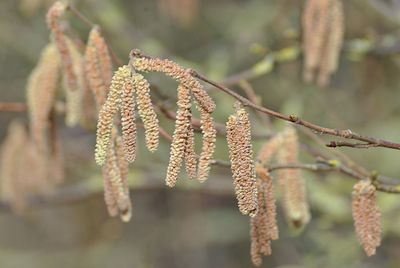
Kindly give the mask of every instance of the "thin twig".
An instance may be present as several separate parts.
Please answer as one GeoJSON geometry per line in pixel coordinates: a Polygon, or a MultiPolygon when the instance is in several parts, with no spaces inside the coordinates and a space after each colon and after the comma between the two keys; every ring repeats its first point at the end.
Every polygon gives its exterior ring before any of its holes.
{"type": "Polygon", "coordinates": [[[27,110],[27,105],[24,103],[12,102],[8,102],[10,103],[0,103],[0,112],[26,112],[27,110]]]}
{"type": "Polygon", "coordinates": [[[331,148],[342,147],[360,148],[369,149],[367,148],[376,147],[380,147],[376,144],[366,143],[357,143],[345,142],[331,141],[330,143],[326,144],[326,146],[331,148]]]}

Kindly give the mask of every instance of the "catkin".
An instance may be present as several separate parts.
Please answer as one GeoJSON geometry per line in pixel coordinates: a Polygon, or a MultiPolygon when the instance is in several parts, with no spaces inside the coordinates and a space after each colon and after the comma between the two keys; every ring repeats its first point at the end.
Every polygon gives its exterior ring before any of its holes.
{"type": "Polygon", "coordinates": [[[204,182],[208,179],[214,152],[216,144],[216,130],[213,121],[212,115],[205,110],[200,105],[196,105],[200,112],[201,126],[203,138],[202,152],[200,154],[197,173],[197,178],[200,182],[204,182]]]}
{"type": "Polygon", "coordinates": [[[41,53],[41,56],[37,65],[29,77],[26,89],[28,109],[30,122],[30,128],[33,139],[38,147],[42,150],[46,150],[46,136],[50,112],[53,106],[57,87],[60,79],[60,62],[56,48],[53,44],[48,44],[41,53]]]}
{"type": "Polygon", "coordinates": [[[196,178],[197,166],[197,162],[195,150],[195,141],[194,130],[192,124],[189,124],[188,128],[188,132],[186,141],[184,159],[185,157],[185,166],[187,174],[189,178],[196,178]]]}
{"type": "Polygon", "coordinates": [[[176,184],[179,174],[183,159],[185,154],[185,150],[188,137],[188,133],[189,127],[191,123],[191,111],[190,113],[191,101],[190,90],[185,86],[180,84],[178,87],[178,100],[177,102],[178,110],[176,115],[175,128],[171,145],[170,154],[170,158],[167,170],[166,180],[166,184],[170,187],[172,187],[176,184]]]}
{"type": "Polygon", "coordinates": [[[82,116],[82,104],[84,87],[85,83],[84,81],[83,62],[83,58],[77,47],[75,43],[67,37],[65,37],[67,47],[70,53],[72,64],[73,71],[77,80],[76,81],[76,89],[71,89],[66,76],[64,79],[64,85],[66,97],[66,125],[70,127],[76,126],[79,123],[82,116]]]}
{"type": "Polygon", "coordinates": [[[158,122],[157,115],[154,109],[151,101],[150,90],[150,86],[147,80],[140,74],[134,73],[132,76],[132,82],[135,89],[138,111],[144,125],[146,138],[146,144],[149,151],[153,152],[158,149],[159,141],[159,127],[158,122]]]}
{"type": "Polygon", "coordinates": [[[105,103],[102,107],[99,113],[99,118],[97,128],[96,144],[95,157],[96,163],[101,166],[104,164],[110,142],[111,134],[111,130],[113,125],[113,121],[114,117],[120,108],[121,102],[121,96],[123,88],[125,83],[131,83],[131,73],[130,69],[126,64],[117,70],[114,75],[112,79],[110,88],[109,93],[107,99],[105,103]]]}
{"type": "Polygon", "coordinates": [[[109,88],[112,76],[112,62],[109,54],[108,47],[104,39],[101,34],[99,26],[94,26],[90,32],[86,48],[85,55],[85,71],[88,78],[89,84],[92,91],[96,99],[98,107],[104,104],[106,97],[108,88],[109,88]]]}
{"type": "Polygon", "coordinates": [[[248,214],[254,217],[257,213],[257,190],[254,167],[252,147],[251,143],[250,122],[247,114],[244,109],[238,109],[235,114],[230,116],[227,122],[226,128],[227,130],[227,138],[229,153],[235,188],[235,191],[238,202],[239,209],[242,214],[248,214]]]}
{"type": "Polygon", "coordinates": [[[133,84],[130,82],[124,84],[122,95],[121,116],[121,123],[124,148],[126,160],[131,163],[135,161],[136,155],[136,140],[137,130],[135,120],[135,105],[134,88],[133,84]]]}
{"type": "Polygon", "coordinates": [[[111,216],[115,215],[115,204],[117,205],[121,219],[126,222],[130,220],[131,214],[131,204],[129,194],[129,189],[127,186],[126,178],[127,172],[127,165],[122,161],[125,161],[125,157],[121,154],[122,150],[120,148],[120,139],[117,135],[117,130],[114,128],[112,135],[112,140],[108,149],[105,167],[105,172],[103,173],[105,182],[104,181],[104,186],[109,188],[105,193],[105,199],[108,210],[111,216]],[[113,197],[111,197],[109,192],[111,192],[113,197]]]}
{"type": "Polygon", "coordinates": [[[318,83],[321,87],[329,83],[331,74],[337,69],[339,53],[342,46],[344,27],[344,19],[343,8],[341,0],[308,0],[305,5],[302,18],[303,34],[303,47],[305,58],[305,63],[303,76],[305,81],[310,82],[314,80],[315,73],[319,68],[318,83]]]}
{"type": "Polygon", "coordinates": [[[61,16],[66,12],[67,6],[64,2],[56,1],[50,8],[47,14],[47,22],[48,26],[52,33],[53,40],[57,47],[59,52],[68,87],[71,90],[78,90],[78,84],[76,75],[74,71],[73,62],[70,50],[69,50],[66,37],[62,28],[60,20],[61,16]]]}
{"type": "Polygon", "coordinates": [[[356,234],[359,242],[363,246],[364,250],[368,256],[374,255],[376,252],[376,248],[381,244],[381,213],[376,200],[376,187],[369,181],[360,181],[354,185],[353,189],[352,208],[352,212],[356,234]]]}
{"type": "MultiPolygon", "coordinates": [[[[283,205],[287,219],[294,227],[299,228],[303,226],[309,222],[310,218],[309,206],[307,201],[305,184],[304,180],[301,176],[300,170],[296,169],[283,169],[278,171],[278,179],[282,193],[283,205]]],[[[289,126],[283,131],[284,139],[284,144],[278,154],[278,164],[289,164],[298,162],[298,139],[296,131],[293,126],[289,126]]]]}
{"type": "Polygon", "coordinates": [[[164,59],[152,58],[144,57],[139,50],[132,50],[131,54],[131,59],[130,63],[133,67],[135,69],[139,71],[152,72],[162,72],[174,79],[184,86],[191,90],[195,99],[198,103],[206,112],[211,113],[215,108],[215,103],[203,88],[199,81],[197,80],[191,75],[190,70],[185,69],[176,63],[170,60],[164,59]]]}

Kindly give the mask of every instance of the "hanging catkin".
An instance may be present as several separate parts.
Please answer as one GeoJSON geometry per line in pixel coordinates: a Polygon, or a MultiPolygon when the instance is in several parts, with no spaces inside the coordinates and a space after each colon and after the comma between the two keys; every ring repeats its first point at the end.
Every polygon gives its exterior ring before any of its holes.
{"type": "Polygon", "coordinates": [[[104,39],[101,34],[100,28],[98,26],[94,26],[90,32],[86,48],[85,55],[85,69],[86,75],[88,79],[90,88],[94,95],[99,108],[105,101],[108,89],[110,85],[112,74],[112,64],[107,45],[104,39]]]}
{"type": "Polygon", "coordinates": [[[251,142],[250,123],[248,115],[244,109],[237,109],[235,114],[230,116],[227,122],[226,128],[227,130],[227,138],[229,153],[235,188],[235,191],[238,202],[239,209],[242,214],[248,214],[254,217],[257,213],[257,188],[254,168],[252,147],[251,142]]]}
{"type": "Polygon", "coordinates": [[[376,200],[376,187],[368,180],[364,181],[360,181],[354,185],[353,190],[352,209],[352,213],[354,221],[354,225],[358,240],[363,247],[368,256],[374,255],[376,252],[376,248],[381,244],[381,213],[376,200]]]}
{"type": "Polygon", "coordinates": [[[136,97],[138,112],[143,122],[145,130],[146,142],[147,148],[152,152],[156,151],[158,147],[159,143],[159,127],[158,122],[157,115],[153,107],[150,94],[150,86],[148,82],[142,75],[137,73],[133,73],[132,78],[132,82],[135,89],[136,97]]]}
{"type": "Polygon", "coordinates": [[[189,69],[185,69],[176,63],[170,60],[164,59],[152,58],[144,57],[140,51],[136,50],[132,50],[130,55],[131,57],[130,63],[134,69],[139,71],[150,72],[162,72],[174,79],[187,88],[191,90],[195,99],[198,103],[200,107],[208,113],[212,113],[215,108],[215,103],[203,88],[199,81],[197,81],[191,74],[189,69]]]}
{"type": "Polygon", "coordinates": [[[344,19],[343,8],[341,0],[308,0],[305,6],[302,19],[303,31],[303,47],[305,59],[304,72],[303,76],[305,81],[310,82],[314,80],[315,74],[318,70],[318,85],[323,86],[328,84],[332,73],[337,69],[339,53],[341,51],[344,29],[344,19]]]}
{"type": "MultiPolygon", "coordinates": [[[[283,169],[278,171],[278,179],[282,193],[283,205],[287,219],[294,227],[299,228],[303,226],[309,222],[310,218],[309,206],[307,201],[305,184],[304,180],[301,176],[300,170],[296,169],[283,169]]],[[[278,163],[283,164],[298,163],[298,139],[296,131],[293,126],[289,126],[283,131],[284,143],[278,154],[278,163]]]]}
{"type": "Polygon", "coordinates": [[[135,119],[136,121],[135,114],[135,106],[134,87],[132,82],[126,82],[123,87],[122,97],[121,116],[121,123],[124,148],[125,152],[125,156],[128,162],[133,163],[136,157],[136,137],[137,133],[135,119]]]}
{"type": "Polygon", "coordinates": [[[195,141],[194,130],[192,124],[189,124],[188,129],[187,139],[186,141],[184,159],[185,157],[185,166],[187,174],[189,178],[196,178],[197,166],[197,162],[195,150],[195,141]]]}
{"type": "Polygon", "coordinates": [[[48,26],[52,33],[52,37],[58,49],[60,56],[67,83],[70,90],[78,90],[78,84],[76,75],[74,71],[73,61],[70,50],[69,50],[66,37],[60,20],[61,16],[63,16],[67,8],[67,6],[64,2],[56,1],[50,8],[47,14],[47,22],[48,26]]]}
{"type": "Polygon", "coordinates": [[[257,157],[257,163],[261,166],[265,165],[266,164],[271,161],[271,160],[278,152],[282,145],[284,141],[282,133],[278,133],[275,135],[269,140],[265,143],[263,145],[259,151],[257,157]]]}
{"type": "Polygon", "coordinates": [[[179,174],[183,159],[185,155],[185,150],[188,137],[188,132],[191,122],[191,114],[190,110],[191,106],[191,101],[190,90],[185,86],[180,84],[178,87],[178,99],[177,103],[178,109],[176,116],[175,127],[173,138],[171,145],[170,154],[170,158],[167,170],[166,180],[166,184],[170,187],[172,187],[176,184],[179,174]]]}
{"type": "Polygon", "coordinates": [[[47,150],[47,145],[46,140],[49,118],[50,112],[54,104],[55,94],[60,78],[60,62],[57,50],[54,44],[48,44],[42,52],[38,63],[28,79],[26,90],[29,116],[30,122],[30,128],[33,139],[40,150],[47,150]]]}
{"type": "Polygon", "coordinates": [[[251,254],[251,258],[254,265],[259,266],[262,264],[262,255],[266,256],[271,254],[271,240],[276,240],[279,238],[277,222],[276,221],[276,206],[272,178],[266,169],[258,165],[256,171],[258,178],[257,182],[258,194],[258,214],[250,219],[251,254]]]}
{"type": "Polygon", "coordinates": [[[208,179],[214,152],[216,144],[216,130],[213,121],[212,115],[201,107],[202,106],[198,105],[197,106],[200,112],[201,126],[202,131],[203,139],[202,151],[199,158],[197,174],[197,178],[200,182],[204,182],[208,179]]]}
{"type": "Polygon", "coordinates": [[[124,85],[131,82],[131,73],[130,69],[126,64],[117,70],[114,75],[112,79],[110,88],[109,93],[107,99],[105,103],[102,107],[99,114],[99,118],[97,128],[96,144],[95,157],[96,163],[101,166],[105,163],[105,160],[110,142],[111,135],[111,131],[113,124],[113,120],[116,114],[120,108],[121,102],[121,96],[124,85]]]}

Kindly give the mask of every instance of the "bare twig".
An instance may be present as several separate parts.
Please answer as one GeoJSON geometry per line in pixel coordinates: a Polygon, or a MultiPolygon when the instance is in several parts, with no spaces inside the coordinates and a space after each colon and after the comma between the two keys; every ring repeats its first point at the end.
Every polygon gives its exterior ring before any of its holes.
{"type": "Polygon", "coordinates": [[[20,103],[14,102],[16,103],[10,102],[8,103],[0,103],[0,112],[23,112],[27,111],[27,105],[24,103],[20,103]]]}
{"type": "Polygon", "coordinates": [[[360,148],[369,149],[367,148],[375,147],[379,147],[378,144],[368,143],[358,143],[344,142],[332,141],[327,144],[326,145],[326,146],[331,148],[342,147],[360,148]]]}

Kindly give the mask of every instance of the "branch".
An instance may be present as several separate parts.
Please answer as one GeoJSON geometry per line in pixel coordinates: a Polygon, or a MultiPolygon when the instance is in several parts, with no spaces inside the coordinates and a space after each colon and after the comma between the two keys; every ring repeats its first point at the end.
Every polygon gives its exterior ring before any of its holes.
{"type": "Polygon", "coordinates": [[[0,112],[26,112],[27,110],[27,105],[24,103],[10,102],[8,103],[0,103],[0,112]]]}
{"type": "Polygon", "coordinates": [[[330,143],[326,144],[326,146],[332,148],[341,147],[345,147],[358,148],[367,149],[373,147],[379,147],[378,144],[368,143],[359,143],[343,142],[331,141],[330,143]]]}
{"type": "Polygon", "coordinates": [[[211,85],[233,97],[243,104],[243,106],[247,106],[265,114],[308,128],[320,134],[325,134],[342,138],[356,140],[372,144],[376,144],[375,148],[376,147],[383,147],[393,149],[400,150],[400,143],[397,143],[371,137],[361,135],[350,130],[351,129],[343,130],[339,130],[323,127],[301,119],[294,115],[285,115],[275,111],[256,104],[252,102],[248,99],[238,94],[232,90],[218,83],[211,80],[200,74],[194,70],[190,70],[191,74],[195,77],[211,85]]]}

